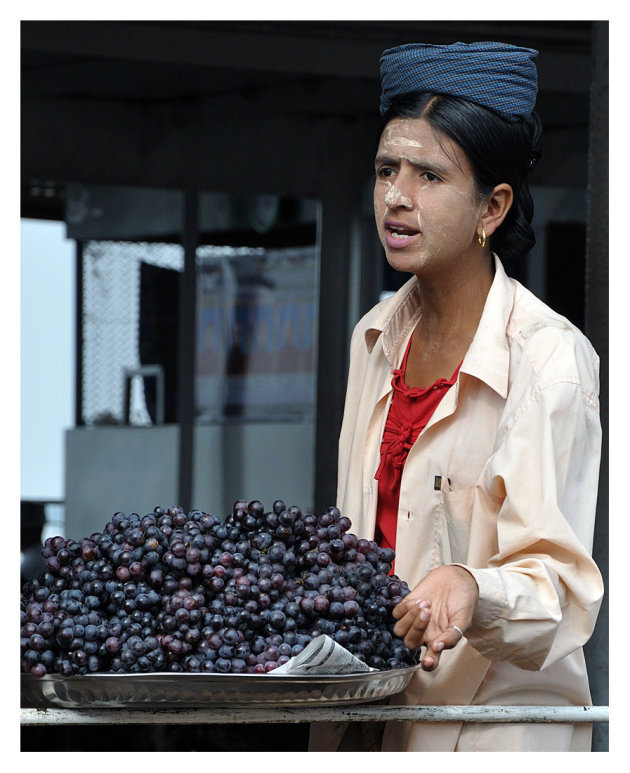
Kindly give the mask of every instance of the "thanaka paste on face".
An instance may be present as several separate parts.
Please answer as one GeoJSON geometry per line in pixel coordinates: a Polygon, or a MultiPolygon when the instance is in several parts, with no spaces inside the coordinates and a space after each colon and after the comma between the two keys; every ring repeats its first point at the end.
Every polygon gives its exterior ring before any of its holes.
{"type": "Polygon", "coordinates": [[[405,197],[399,189],[389,181],[387,181],[387,191],[384,198],[385,205],[390,209],[398,207],[412,207],[412,202],[409,198],[405,197]]]}
{"type": "Polygon", "coordinates": [[[395,145],[401,145],[416,148],[424,148],[423,143],[408,136],[404,132],[412,133],[406,128],[412,125],[409,119],[395,119],[392,123],[387,126],[383,132],[382,136],[382,140],[385,148],[395,145]]]}
{"type": "MultiPolygon", "coordinates": [[[[377,154],[377,182],[374,189],[375,212],[381,240],[386,250],[387,259],[395,269],[415,273],[422,271],[428,264],[452,258],[454,249],[461,257],[476,244],[483,199],[476,190],[470,166],[462,151],[446,137],[439,136],[424,119],[395,119],[383,132],[377,154]],[[410,219],[417,223],[417,234],[408,245],[400,249],[387,245],[387,240],[393,240],[396,234],[387,236],[386,219],[397,220],[413,229],[410,219]],[[380,174],[379,167],[393,168],[392,175],[380,174]],[[438,179],[427,178],[424,172],[434,172],[438,179]],[[416,170],[415,174],[409,172],[408,165],[416,170]]],[[[399,245],[406,241],[401,235],[399,245]]]]}

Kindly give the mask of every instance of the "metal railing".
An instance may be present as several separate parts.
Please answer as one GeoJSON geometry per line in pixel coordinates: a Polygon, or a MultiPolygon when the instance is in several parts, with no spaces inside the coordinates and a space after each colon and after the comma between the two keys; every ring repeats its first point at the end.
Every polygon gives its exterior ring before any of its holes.
{"type": "Polygon", "coordinates": [[[86,709],[21,709],[21,722],[23,726],[46,725],[143,724],[196,724],[342,722],[407,721],[417,722],[548,723],[592,723],[609,721],[609,708],[605,706],[390,706],[364,704],[344,707],[328,707],[218,708],[144,709],[140,708],[86,709]]]}

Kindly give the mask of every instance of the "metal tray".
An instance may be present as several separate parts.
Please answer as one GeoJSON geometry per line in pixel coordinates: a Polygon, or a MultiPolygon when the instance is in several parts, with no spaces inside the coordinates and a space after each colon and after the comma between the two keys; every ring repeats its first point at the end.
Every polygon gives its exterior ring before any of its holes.
{"type": "Polygon", "coordinates": [[[384,699],[405,690],[418,666],[401,669],[345,675],[311,675],[305,676],[196,673],[101,674],[66,676],[50,674],[38,679],[28,674],[21,674],[21,700],[23,708],[110,708],[117,707],[140,708],[182,708],[298,706],[314,706],[327,703],[350,704],[384,699]]]}

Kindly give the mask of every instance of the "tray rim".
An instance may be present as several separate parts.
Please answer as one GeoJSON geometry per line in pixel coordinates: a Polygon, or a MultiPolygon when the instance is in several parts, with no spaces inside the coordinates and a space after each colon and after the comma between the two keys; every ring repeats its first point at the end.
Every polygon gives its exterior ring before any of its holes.
{"type": "Polygon", "coordinates": [[[345,673],[341,674],[275,674],[271,672],[264,674],[229,673],[211,672],[138,672],[134,673],[96,672],[89,674],[76,674],[67,676],[55,673],[48,673],[42,677],[38,678],[29,673],[21,672],[21,682],[27,681],[33,684],[51,682],[72,683],[94,679],[101,680],[148,680],[156,678],[160,681],[164,681],[188,679],[200,681],[229,680],[242,680],[270,682],[275,680],[302,681],[315,683],[325,681],[343,682],[362,681],[374,681],[382,679],[391,679],[413,673],[420,668],[421,663],[403,668],[378,671],[345,673]]]}
{"type": "Polygon", "coordinates": [[[133,692],[118,698],[121,708],[174,708],[189,706],[210,708],[221,706],[284,707],[310,705],[325,702],[341,704],[367,702],[388,698],[406,689],[420,664],[409,667],[372,672],[356,672],[349,674],[310,674],[302,675],[280,674],[235,674],[183,672],[153,672],[124,674],[101,672],[91,674],[66,676],[54,673],[38,678],[23,672],[21,676],[21,704],[25,706],[74,708],[79,710],[100,707],[87,701],[81,706],[81,700],[68,700],[56,694],[56,688],[68,690],[104,691],[97,703],[113,700],[107,690],[118,684],[124,694],[125,689],[132,691],[135,683],[138,688],[150,690],[152,681],[157,690],[163,689],[175,693],[178,688],[194,689],[196,684],[202,690],[211,691],[212,687],[222,692],[222,698],[214,701],[209,697],[193,701],[184,692],[179,696],[133,700],[133,692]],[[308,694],[292,701],[288,692],[286,700],[281,690],[292,688],[304,691],[308,694]],[[345,698],[330,696],[325,693],[336,687],[347,692],[345,698]],[[379,686],[371,687],[374,682],[382,682],[380,689],[381,695],[360,692],[374,689],[379,693],[379,686]],[[388,683],[403,682],[402,689],[388,690],[388,683]],[[231,686],[235,689],[233,698],[225,697],[231,686]],[[273,695],[274,690],[281,692],[280,697],[273,695]],[[247,686],[251,692],[238,690],[247,686]]]}

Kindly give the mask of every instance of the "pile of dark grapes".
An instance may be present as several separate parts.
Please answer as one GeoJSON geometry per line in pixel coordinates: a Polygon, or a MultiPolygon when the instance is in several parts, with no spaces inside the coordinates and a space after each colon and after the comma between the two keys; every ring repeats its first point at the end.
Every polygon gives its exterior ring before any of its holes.
{"type": "Polygon", "coordinates": [[[97,673],[182,672],[266,674],[286,662],[321,634],[327,634],[368,665],[381,671],[415,665],[420,651],[410,651],[393,632],[392,610],[410,590],[392,571],[395,552],[350,533],[351,521],[332,506],[318,517],[277,499],[268,513],[261,502],[238,500],[225,520],[196,510],[186,514],[180,507],[158,508],[146,515],[115,513],[102,531],[77,541],[60,537],[47,538],[42,553],[48,569],[21,588],[21,670],[39,678],[50,672],[65,675],[97,673]]]}

